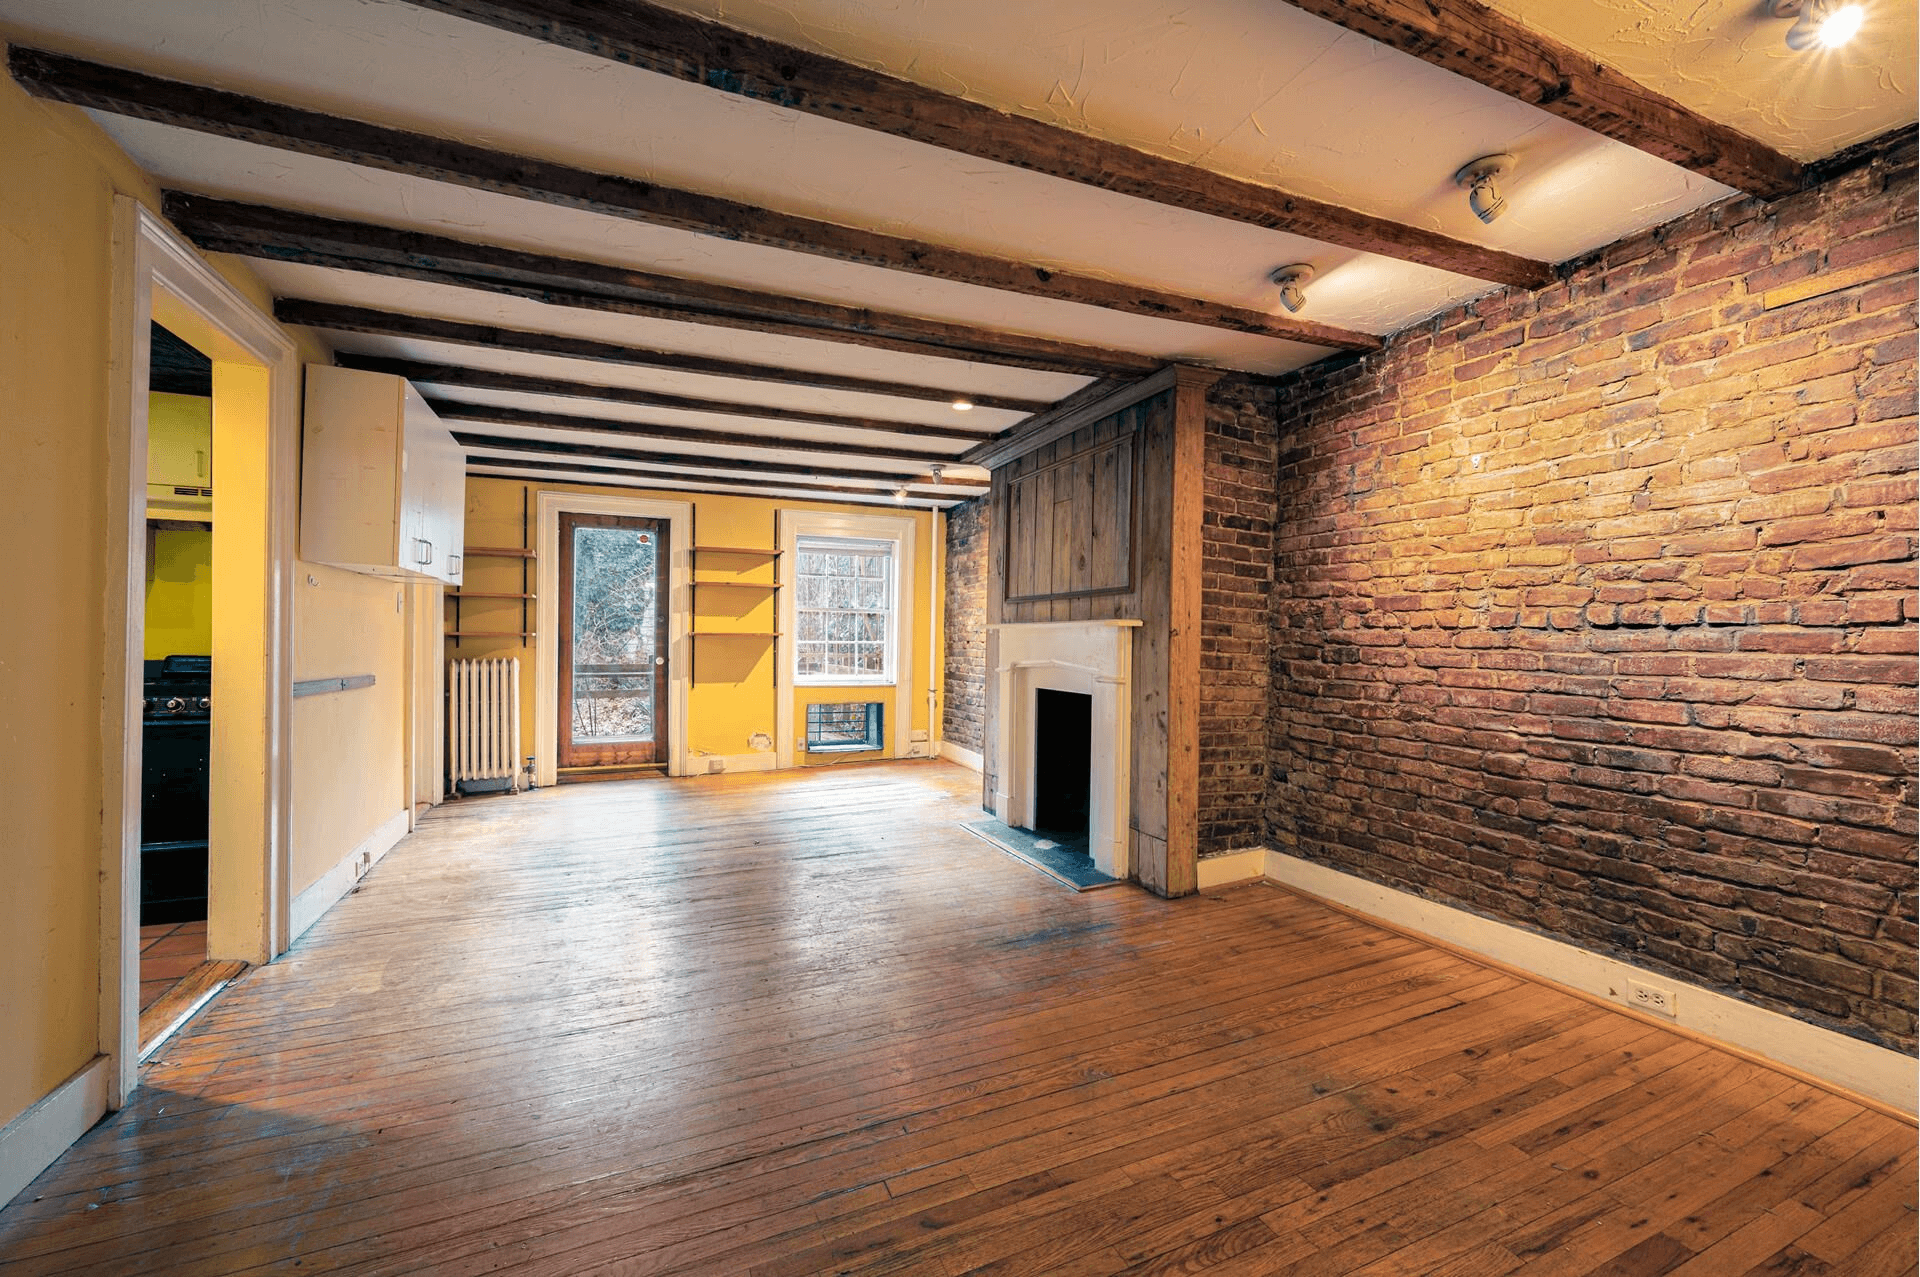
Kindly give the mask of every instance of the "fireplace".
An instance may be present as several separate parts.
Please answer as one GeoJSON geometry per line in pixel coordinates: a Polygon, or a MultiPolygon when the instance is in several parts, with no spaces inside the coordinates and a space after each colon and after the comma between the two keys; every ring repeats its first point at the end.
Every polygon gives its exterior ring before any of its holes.
{"type": "Polygon", "coordinates": [[[997,682],[996,721],[990,726],[997,749],[993,811],[1005,824],[1054,835],[1083,827],[1095,868],[1115,878],[1125,878],[1130,870],[1131,661],[1134,620],[990,625],[989,662],[997,682]]]}
{"type": "Polygon", "coordinates": [[[1083,841],[1087,836],[1090,804],[1092,695],[1040,687],[1035,693],[1034,830],[1064,842],[1083,841]]]}

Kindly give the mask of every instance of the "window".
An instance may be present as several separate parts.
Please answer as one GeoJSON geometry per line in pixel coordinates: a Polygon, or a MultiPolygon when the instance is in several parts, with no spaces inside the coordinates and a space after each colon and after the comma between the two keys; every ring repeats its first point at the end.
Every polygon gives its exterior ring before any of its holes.
{"type": "Polygon", "coordinates": [[[883,684],[894,682],[893,614],[896,603],[892,541],[804,537],[796,542],[795,658],[796,682],[814,684],[883,684]]]}
{"type": "Polygon", "coordinates": [[[841,752],[881,750],[885,748],[884,721],[884,705],[879,702],[865,703],[813,703],[806,707],[806,747],[809,752],[841,752]]]}

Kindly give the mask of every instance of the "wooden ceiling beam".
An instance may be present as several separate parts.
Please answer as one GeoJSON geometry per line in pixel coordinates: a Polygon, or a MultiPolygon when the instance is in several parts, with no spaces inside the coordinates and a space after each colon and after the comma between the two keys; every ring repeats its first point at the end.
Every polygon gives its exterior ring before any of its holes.
{"type": "Polygon", "coordinates": [[[1553,38],[1534,31],[1478,0],[1285,0],[1304,11],[1577,124],[1742,191],[1772,199],[1802,188],[1803,165],[1744,133],[1710,119],[1553,38]]]}
{"type": "Polygon", "coordinates": [[[1166,205],[1290,233],[1503,284],[1539,288],[1554,277],[1550,265],[1183,162],[973,101],[880,71],[748,33],[645,0],[608,4],[601,0],[411,0],[415,5],[742,97],[1166,205]]]}
{"type": "Polygon", "coordinates": [[[992,433],[919,423],[674,395],[656,391],[446,364],[338,352],[334,362],[343,367],[395,375],[415,383],[471,389],[530,394],[796,424],[819,425],[923,438],[951,444],[973,444],[992,437],[992,433]]]}
{"type": "Polygon", "coordinates": [[[841,455],[959,466],[958,453],[929,452],[879,445],[868,445],[838,441],[798,440],[757,434],[637,422],[515,408],[428,396],[425,400],[442,419],[548,430],[616,435],[637,440],[655,440],[668,444],[695,444],[805,452],[828,456],[841,455]]]}
{"type": "MultiPolygon", "coordinates": [[[[793,464],[771,460],[752,460],[605,447],[601,445],[514,437],[455,430],[452,437],[465,449],[483,448],[492,451],[522,452],[545,456],[566,456],[638,462],[664,469],[695,469],[761,476],[788,475],[819,479],[863,480],[897,486],[908,483],[933,484],[931,477],[905,472],[825,465],[793,464]]],[[[965,490],[968,496],[988,490],[984,482],[962,483],[956,481],[939,486],[965,490]]]]}
{"type": "Polygon", "coordinates": [[[305,299],[285,298],[275,301],[274,314],[280,322],[334,331],[474,347],[492,350],[800,387],[942,403],[964,400],[978,407],[1026,413],[1043,411],[1052,405],[1047,401],[790,368],[592,340],[553,333],[523,330],[305,299]]]}
{"type": "Polygon", "coordinates": [[[1160,362],[1151,356],[944,321],[768,293],[583,260],[557,257],[433,234],[170,190],[164,194],[164,215],[202,249],[416,280],[527,298],[548,304],[882,349],[906,354],[1077,375],[1149,371],[1160,362]]]}
{"type": "Polygon", "coordinates": [[[1378,350],[1379,337],[1280,314],[1077,274],[1049,267],[763,209],[746,203],[327,114],[16,45],[8,51],[12,77],[36,96],[187,129],[415,177],[727,239],[1031,296],[1346,350],[1378,350]]]}
{"type": "Polygon", "coordinates": [[[893,505],[951,506],[969,500],[980,493],[935,494],[909,486],[905,498],[894,497],[892,490],[770,478],[758,484],[723,476],[690,475],[633,468],[509,458],[470,457],[466,472],[469,477],[509,479],[522,476],[501,471],[532,471],[542,476],[543,481],[588,486],[610,486],[605,479],[617,477],[641,481],[633,486],[670,485],[680,489],[753,495],[770,491],[796,491],[825,500],[893,505]]]}

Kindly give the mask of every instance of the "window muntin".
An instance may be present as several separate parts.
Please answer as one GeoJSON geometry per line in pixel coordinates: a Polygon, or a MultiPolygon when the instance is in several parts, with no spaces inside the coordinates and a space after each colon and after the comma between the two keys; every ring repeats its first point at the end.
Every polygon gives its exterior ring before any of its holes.
{"type": "Polygon", "coordinates": [[[894,636],[895,587],[894,542],[845,538],[803,537],[796,540],[795,591],[795,679],[804,684],[852,685],[893,683],[895,667],[894,636]]]}

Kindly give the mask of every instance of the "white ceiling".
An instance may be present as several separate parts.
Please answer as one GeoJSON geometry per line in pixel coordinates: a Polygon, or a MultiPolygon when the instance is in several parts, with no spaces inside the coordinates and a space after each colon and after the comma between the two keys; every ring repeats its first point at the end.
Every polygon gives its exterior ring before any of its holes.
{"type": "MultiPolygon", "coordinates": [[[[1267,274],[1283,262],[1310,261],[1321,270],[1302,318],[1385,335],[1490,289],[1479,280],[1122,196],[724,94],[388,0],[167,0],[0,0],[0,28],[11,39],[268,98],[719,195],[794,213],[1268,311],[1278,304],[1267,274]]],[[[1526,256],[1561,261],[1728,195],[1727,188],[1269,0],[679,0],[690,11],[1119,142],[1526,256]],[[1494,150],[1519,157],[1506,218],[1481,227],[1449,179],[1462,162],[1494,150]]],[[[1267,373],[1294,369],[1328,353],[1304,344],[1030,297],[638,224],[101,114],[95,118],[153,176],[185,189],[786,294],[1267,373]]],[[[1765,98],[1768,83],[1810,71],[1768,52],[1779,34],[1729,0],[1497,0],[1518,18],[1569,42],[1619,56],[1622,69],[1801,155],[1879,133],[1896,96],[1913,119],[1910,59],[1842,97],[1765,98]],[[1655,48],[1681,26],[1698,37],[1655,48]]],[[[1086,378],[557,306],[465,289],[308,266],[254,263],[274,293],[985,394],[1058,400],[1086,378]]],[[[995,431],[1014,424],[1017,413],[956,414],[942,404],[343,333],[337,347],[760,404],[995,431]]],[[[732,429],[760,436],[859,440],[873,435],[738,415],[632,410],[562,398],[493,395],[541,410],[732,429]]],[[[926,440],[891,444],[949,453],[926,440]]]]}

